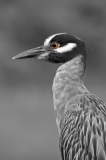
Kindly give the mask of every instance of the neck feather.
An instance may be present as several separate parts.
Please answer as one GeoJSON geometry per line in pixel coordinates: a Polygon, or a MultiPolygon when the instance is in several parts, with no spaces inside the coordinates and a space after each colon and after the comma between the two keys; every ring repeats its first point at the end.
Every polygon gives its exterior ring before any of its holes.
{"type": "Polygon", "coordinates": [[[83,81],[83,79],[85,72],[86,66],[86,62],[84,62],[83,58],[80,54],[80,56],[78,56],[71,60],[65,63],[59,67],[57,71],[57,75],[61,76],[58,74],[60,73],[61,74],[68,75],[69,76],[71,80],[83,81]]]}
{"type": "Polygon", "coordinates": [[[68,105],[67,104],[75,99],[75,97],[79,96],[85,93],[89,93],[88,91],[83,84],[83,79],[85,71],[86,65],[86,64],[83,59],[82,56],[78,56],[73,59],[60,66],[57,71],[54,79],[53,86],[53,91],[54,107],[56,111],[58,122],[59,120],[63,114],[68,105]]]}

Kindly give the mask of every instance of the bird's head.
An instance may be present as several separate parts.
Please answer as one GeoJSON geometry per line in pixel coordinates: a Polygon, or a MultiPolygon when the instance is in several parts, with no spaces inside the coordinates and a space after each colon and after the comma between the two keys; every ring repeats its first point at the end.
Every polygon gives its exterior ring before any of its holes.
{"type": "Polygon", "coordinates": [[[25,51],[19,54],[12,58],[15,59],[19,59],[32,58],[34,57],[38,59],[42,59],[46,61],[48,61],[54,63],[63,63],[68,61],[79,55],[82,55],[85,60],[86,58],[86,48],[84,42],[83,42],[78,38],[66,33],[59,33],[52,35],[45,40],[43,46],[42,46],[25,51]]]}

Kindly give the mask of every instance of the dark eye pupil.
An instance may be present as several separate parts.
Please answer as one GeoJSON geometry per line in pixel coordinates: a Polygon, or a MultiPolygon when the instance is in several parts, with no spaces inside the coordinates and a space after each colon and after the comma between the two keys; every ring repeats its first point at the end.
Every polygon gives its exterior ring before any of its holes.
{"type": "Polygon", "coordinates": [[[56,44],[52,44],[52,45],[55,49],[56,45],[56,44]]]}

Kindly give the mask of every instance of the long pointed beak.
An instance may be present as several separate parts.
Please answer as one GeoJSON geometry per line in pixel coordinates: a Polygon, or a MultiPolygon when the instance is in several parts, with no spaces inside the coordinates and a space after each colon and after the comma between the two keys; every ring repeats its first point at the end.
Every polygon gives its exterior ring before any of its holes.
{"type": "Polygon", "coordinates": [[[43,46],[39,46],[41,47],[34,48],[23,52],[13,57],[12,59],[23,59],[35,57],[36,58],[47,51],[46,50],[43,46]]]}

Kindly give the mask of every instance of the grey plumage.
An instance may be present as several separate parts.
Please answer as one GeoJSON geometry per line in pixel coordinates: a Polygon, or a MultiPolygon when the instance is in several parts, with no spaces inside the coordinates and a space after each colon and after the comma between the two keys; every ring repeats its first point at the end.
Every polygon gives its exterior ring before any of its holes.
{"type": "Polygon", "coordinates": [[[106,158],[106,106],[103,102],[93,95],[89,93],[89,92],[85,87],[83,84],[84,69],[83,64],[81,61],[81,57],[78,56],[72,60],[61,66],[60,67],[57,72],[54,81],[53,87],[54,99],[54,103],[56,111],[57,117],[57,125],[59,130],[60,142],[59,140],[60,149],[62,157],[63,160],[105,160],[106,158]]]}
{"type": "Polygon", "coordinates": [[[19,59],[35,57],[39,59],[43,59],[43,60],[55,63],[64,63],[58,69],[55,76],[53,83],[53,91],[54,107],[56,114],[56,120],[58,128],[59,134],[59,145],[61,153],[62,160],[106,160],[106,104],[88,91],[84,85],[83,82],[86,66],[86,47],[84,43],[79,39],[68,34],[63,33],[53,35],[46,39],[43,46],[26,51],[14,57],[13,59],[19,59]]]}
{"type": "Polygon", "coordinates": [[[87,94],[76,98],[70,106],[74,105],[74,107],[78,108],[78,111],[70,109],[70,107],[67,109],[63,117],[61,118],[60,125],[61,130],[60,135],[60,148],[63,160],[75,160],[73,159],[80,160],[105,160],[106,158],[106,106],[104,106],[103,102],[93,95],[89,94],[87,94]]]}

